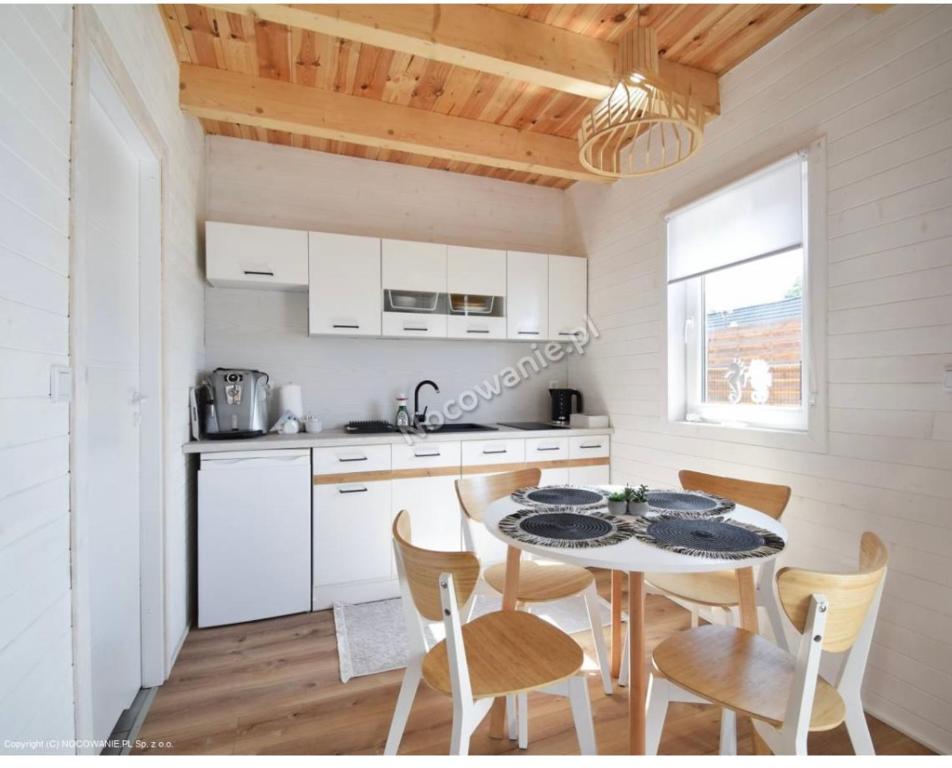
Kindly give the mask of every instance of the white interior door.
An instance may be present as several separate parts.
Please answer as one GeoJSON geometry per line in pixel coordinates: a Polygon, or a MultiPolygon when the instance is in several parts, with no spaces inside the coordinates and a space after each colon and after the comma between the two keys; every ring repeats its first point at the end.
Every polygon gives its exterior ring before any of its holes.
{"type": "Polygon", "coordinates": [[[86,258],[82,289],[85,294],[85,323],[76,331],[85,335],[85,367],[77,373],[84,378],[84,404],[87,415],[84,441],[86,477],[82,511],[88,521],[89,625],[92,716],[94,739],[107,739],[122,711],[130,705],[141,685],[140,574],[140,345],[139,312],[140,290],[140,161],[109,113],[116,107],[93,89],[80,151],[86,152],[85,222],[86,258]]]}

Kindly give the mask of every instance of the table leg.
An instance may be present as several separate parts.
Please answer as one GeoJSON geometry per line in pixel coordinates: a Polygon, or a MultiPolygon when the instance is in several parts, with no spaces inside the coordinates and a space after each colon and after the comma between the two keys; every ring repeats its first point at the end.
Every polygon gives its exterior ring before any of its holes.
{"type": "MultiPolygon", "coordinates": [[[[754,633],[759,633],[759,620],[756,599],[756,588],[753,567],[745,567],[736,570],[738,582],[739,597],[740,624],[742,628],[754,633]]],[[[761,755],[767,755],[772,754],[751,724],[754,754],[761,755]]]]}
{"type": "MultiPolygon", "coordinates": [[[[506,576],[502,604],[502,610],[515,610],[517,605],[521,550],[515,547],[509,546],[507,551],[506,568],[506,576]]],[[[494,739],[505,739],[506,715],[506,700],[503,696],[495,699],[490,714],[490,737],[494,739]]]]}
{"type": "Polygon", "coordinates": [[[644,574],[640,572],[630,572],[629,577],[629,682],[629,753],[633,755],[644,755],[646,746],[646,704],[647,678],[645,662],[645,609],[644,574]]]}
{"type": "Polygon", "coordinates": [[[744,567],[736,570],[738,582],[740,603],[739,604],[741,628],[745,629],[756,634],[759,630],[759,624],[756,600],[756,588],[753,567],[744,567]]]}
{"type": "Polygon", "coordinates": [[[613,678],[618,678],[621,664],[623,635],[622,628],[622,602],[623,572],[612,570],[611,575],[611,674],[613,678]]]}

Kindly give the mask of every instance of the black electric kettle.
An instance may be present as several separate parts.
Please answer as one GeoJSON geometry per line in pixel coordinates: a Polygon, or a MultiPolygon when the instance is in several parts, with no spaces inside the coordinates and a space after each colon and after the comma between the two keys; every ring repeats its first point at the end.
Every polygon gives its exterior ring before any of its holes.
{"type": "Polygon", "coordinates": [[[583,404],[582,395],[580,391],[572,389],[550,389],[552,422],[558,424],[568,424],[572,410],[572,397],[576,397],[576,412],[583,412],[583,404]]]}

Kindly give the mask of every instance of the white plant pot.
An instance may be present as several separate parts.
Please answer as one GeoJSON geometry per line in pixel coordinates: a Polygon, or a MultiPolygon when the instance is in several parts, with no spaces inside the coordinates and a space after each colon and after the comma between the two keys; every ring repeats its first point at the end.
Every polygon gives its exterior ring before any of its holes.
{"type": "Polygon", "coordinates": [[[633,516],[645,516],[649,510],[647,502],[627,502],[627,514],[633,516]]]}

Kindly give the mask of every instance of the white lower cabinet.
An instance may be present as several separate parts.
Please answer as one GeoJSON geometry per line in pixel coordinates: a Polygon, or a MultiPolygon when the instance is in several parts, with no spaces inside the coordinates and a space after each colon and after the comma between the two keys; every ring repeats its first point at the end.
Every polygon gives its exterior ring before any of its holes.
{"type": "Polygon", "coordinates": [[[609,465],[597,465],[593,466],[573,467],[568,469],[568,483],[575,485],[602,485],[610,483],[610,469],[609,465]]]}
{"type": "Polygon", "coordinates": [[[408,511],[411,522],[411,538],[413,545],[425,549],[444,551],[458,551],[462,550],[460,509],[454,485],[458,475],[392,480],[392,518],[403,509],[408,511]]]}
{"type": "MultiPolygon", "coordinates": [[[[318,592],[324,587],[362,582],[387,580],[391,578],[391,483],[387,481],[357,482],[314,486],[314,579],[318,592]]],[[[315,605],[315,608],[329,607],[334,597],[325,605],[315,605]]]]}

